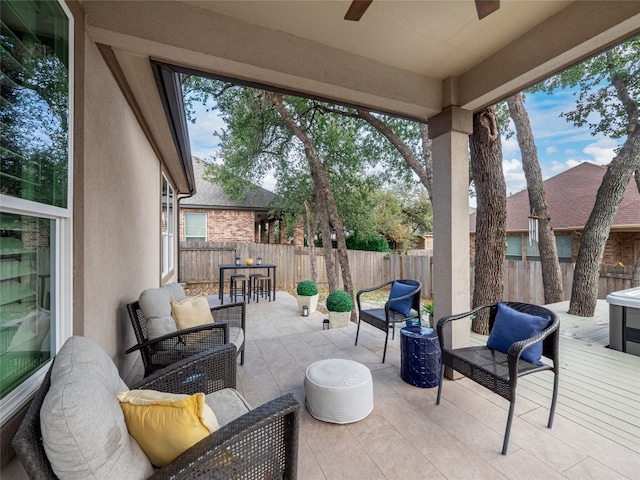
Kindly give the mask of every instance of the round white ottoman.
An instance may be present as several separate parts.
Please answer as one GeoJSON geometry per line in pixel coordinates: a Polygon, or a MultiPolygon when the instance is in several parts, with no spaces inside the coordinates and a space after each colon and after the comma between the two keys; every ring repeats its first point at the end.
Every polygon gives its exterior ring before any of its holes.
{"type": "Polygon", "coordinates": [[[328,359],[312,363],[306,370],[305,383],[306,405],[308,410],[312,416],[319,420],[332,423],[342,424],[356,422],[366,417],[373,410],[373,386],[370,370],[365,366],[357,362],[346,359],[328,359]]]}

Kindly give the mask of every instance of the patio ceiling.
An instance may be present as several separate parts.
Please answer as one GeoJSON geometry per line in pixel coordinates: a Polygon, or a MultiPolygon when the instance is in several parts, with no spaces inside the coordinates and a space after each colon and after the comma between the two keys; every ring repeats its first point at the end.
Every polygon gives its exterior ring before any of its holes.
{"type": "Polygon", "coordinates": [[[98,44],[137,113],[148,128],[148,133],[169,165],[176,152],[169,143],[171,138],[149,59],[165,63],[345,103],[365,106],[374,110],[425,120],[451,105],[475,111],[640,31],[640,2],[618,1],[502,1],[500,10],[478,21],[474,1],[399,1],[375,0],[358,23],[342,19],[351,1],[118,1],[80,0],[86,13],[88,34],[98,44]]]}

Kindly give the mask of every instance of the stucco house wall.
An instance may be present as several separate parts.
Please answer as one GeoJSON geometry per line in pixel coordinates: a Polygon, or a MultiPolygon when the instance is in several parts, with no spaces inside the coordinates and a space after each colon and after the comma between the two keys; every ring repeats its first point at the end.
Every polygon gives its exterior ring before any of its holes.
{"type": "Polygon", "coordinates": [[[76,288],[81,291],[81,301],[77,301],[74,309],[75,325],[74,331],[94,340],[110,354],[122,372],[126,372],[139,354],[125,355],[123,349],[136,343],[126,311],[126,303],[137,299],[142,290],[159,285],[161,281],[160,222],[162,166],[95,44],[90,37],[85,36],[84,65],[75,65],[84,71],[84,136],[75,140],[84,143],[84,156],[78,160],[84,164],[74,179],[74,186],[82,186],[76,190],[76,204],[81,205],[74,218],[74,227],[81,244],[76,246],[75,270],[81,270],[83,281],[76,288]]]}

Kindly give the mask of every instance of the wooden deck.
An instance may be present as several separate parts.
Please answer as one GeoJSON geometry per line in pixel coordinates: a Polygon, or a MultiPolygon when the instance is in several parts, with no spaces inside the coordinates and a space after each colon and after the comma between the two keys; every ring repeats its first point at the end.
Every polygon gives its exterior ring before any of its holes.
{"type": "MultiPolygon", "coordinates": [[[[591,328],[583,329],[579,335],[567,335],[564,330],[560,340],[560,380],[557,409],[556,413],[639,454],[640,452],[640,357],[613,350],[606,347],[599,331],[597,318],[584,321],[595,326],[592,339],[591,328]]],[[[541,405],[549,405],[553,378],[552,374],[545,372],[520,379],[518,395],[541,405]]],[[[486,343],[486,336],[472,334],[471,343],[475,345],[486,343]]]]}

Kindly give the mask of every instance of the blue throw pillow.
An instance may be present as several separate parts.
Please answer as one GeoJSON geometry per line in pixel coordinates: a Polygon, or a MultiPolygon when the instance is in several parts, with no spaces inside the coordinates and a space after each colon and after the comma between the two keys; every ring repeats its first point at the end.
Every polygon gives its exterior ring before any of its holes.
{"type": "MultiPolygon", "coordinates": [[[[487,347],[507,354],[512,343],[532,337],[538,334],[546,328],[550,321],[550,316],[545,316],[541,317],[518,311],[510,307],[503,303],[499,302],[494,324],[487,341],[487,347]]],[[[542,355],[542,341],[524,350],[521,355],[521,358],[530,362],[542,365],[540,359],[542,355]]]]}
{"type": "MultiPolygon", "coordinates": [[[[418,287],[394,281],[392,285],[391,291],[389,296],[389,300],[403,296],[413,292],[418,287]]],[[[413,301],[413,296],[397,302],[391,303],[389,308],[402,314],[407,317],[412,309],[413,301]]]]}

